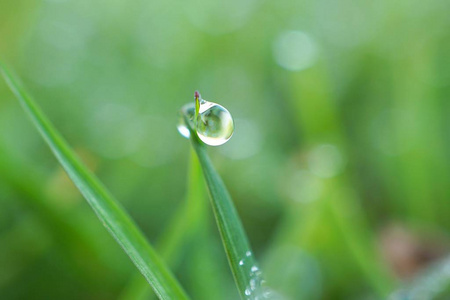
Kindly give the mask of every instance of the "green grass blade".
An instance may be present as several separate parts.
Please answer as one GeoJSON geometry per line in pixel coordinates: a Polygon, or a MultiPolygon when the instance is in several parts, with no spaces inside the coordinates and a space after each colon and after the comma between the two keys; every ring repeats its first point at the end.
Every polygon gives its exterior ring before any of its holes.
{"type": "Polygon", "coordinates": [[[74,183],[90,205],[100,220],[123,249],[147,280],[161,299],[189,299],[168,268],[155,252],[139,229],[121,206],[112,197],[95,176],[83,165],[60,135],[34,102],[0,62],[0,71],[11,89],[58,160],[74,183]]]}
{"type": "Polygon", "coordinates": [[[176,267],[179,263],[184,246],[192,239],[192,237],[204,223],[207,206],[206,192],[203,181],[203,177],[201,167],[195,154],[191,149],[190,167],[189,165],[187,188],[185,202],[174,215],[168,227],[158,242],[157,249],[158,251],[171,267],[176,267]]]}
{"type": "Polygon", "coordinates": [[[240,294],[243,299],[253,299],[257,296],[261,297],[262,291],[261,284],[262,278],[241,222],[230,196],[222,180],[214,168],[207,154],[204,144],[200,141],[195,133],[191,131],[191,140],[193,147],[196,152],[200,162],[210,197],[214,213],[225,250],[234,278],[240,294]]]}
{"type": "MultiPolygon", "coordinates": [[[[182,255],[185,250],[188,243],[192,243],[193,236],[198,234],[199,228],[205,223],[206,215],[206,191],[204,188],[202,171],[195,152],[191,149],[190,160],[190,164],[188,174],[187,190],[184,202],[173,215],[168,227],[164,231],[161,238],[155,245],[156,249],[161,256],[174,271],[175,271],[183,257],[182,255]]],[[[150,294],[150,289],[144,280],[140,276],[132,279],[119,298],[121,300],[153,299],[154,295],[150,294]]]]}

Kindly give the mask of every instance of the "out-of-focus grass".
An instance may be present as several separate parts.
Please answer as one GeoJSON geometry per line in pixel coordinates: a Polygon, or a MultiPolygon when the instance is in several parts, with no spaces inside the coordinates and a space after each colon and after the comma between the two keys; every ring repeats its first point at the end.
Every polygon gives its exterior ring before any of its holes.
{"type": "MultiPolygon", "coordinates": [[[[184,204],[179,206],[178,210],[174,214],[161,239],[156,246],[163,259],[167,262],[172,269],[177,269],[181,261],[182,255],[193,241],[195,235],[199,234],[201,226],[205,226],[206,212],[205,194],[201,168],[195,153],[191,151],[187,190],[184,204]]],[[[121,294],[120,299],[127,300],[148,299],[151,294],[151,290],[147,282],[139,275],[130,280],[129,284],[121,294]]]]}
{"type": "MultiPolygon", "coordinates": [[[[236,121],[236,131],[229,143],[210,152],[213,160],[228,186],[253,247],[272,286],[292,299],[359,299],[376,295],[408,280],[433,261],[447,253],[450,224],[448,153],[450,50],[448,3],[442,0],[357,2],[345,1],[208,2],[126,1],[0,1],[0,56],[14,66],[60,130],[92,163],[98,176],[122,202],[152,242],[162,240],[172,217],[185,200],[188,144],[175,132],[176,113],[190,98],[192,90],[199,89],[213,101],[225,102],[236,121]]],[[[0,177],[0,257],[11,257],[1,267],[0,299],[112,299],[124,289],[134,273],[125,255],[113,251],[113,241],[102,232],[35,133],[4,85],[0,83],[0,152],[3,162],[0,177]],[[86,224],[79,234],[62,225],[55,231],[54,219],[86,224]],[[91,278],[112,260],[117,264],[100,283],[91,278]],[[78,244],[81,238],[87,253],[68,252],[69,245],[78,244]],[[13,174],[27,174],[35,179],[11,180],[13,174]],[[102,251],[103,245],[110,250],[108,257],[95,258],[102,251]],[[40,209],[33,203],[42,203],[50,212],[40,209]],[[22,244],[36,245],[24,252],[22,244]],[[82,255],[87,265],[76,264],[82,255]]],[[[210,275],[211,285],[233,291],[233,283],[212,222],[208,221],[180,258],[177,275],[194,299],[214,299],[213,291],[199,282],[213,267],[222,270],[220,279],[210,275]]]]}
{"type": "Polygon", "coordinates": [[[77,156],[57,130],[41,110],[37,103],[30,97],[14,75],[0,62],[0,72],[15,96],[39,133],[74,184],[86,200],[101,222],[150,284],[160,299],[189,299],[181,286],[165,264],[154,250],[140,230],[127,213],[95,176],[77,156]]]}

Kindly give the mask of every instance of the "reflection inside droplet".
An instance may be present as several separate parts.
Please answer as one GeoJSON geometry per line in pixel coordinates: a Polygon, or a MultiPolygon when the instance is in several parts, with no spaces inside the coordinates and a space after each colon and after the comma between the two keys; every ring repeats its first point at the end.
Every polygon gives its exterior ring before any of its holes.
{"type": "Polygon", "coordinates": [[[194,95],[196,102],[187,104],[181,108],[177,128],[180,134],[186,138],[190,138],[190,128],[195,129],[200,140],[208,145],[215,146],[221,145],[227,142],[233,134],[234,130],[234,121],[229,111],[219,104],[201,99],[200,93],[197,90],[194,95]],[[187,120],[190,124],[185,124],[187,120]]]}
{"type": "Polygon", "coordinates": [[[207,100],[201,100],[200,105],[199,114],[197,118],[197,128],[196,128],[199,138],[206,144],[213,146],[222,145],[230,139],[234,131],[234,123],[229,111],[222,106],[216,103],[205,101],[207,100]]]}

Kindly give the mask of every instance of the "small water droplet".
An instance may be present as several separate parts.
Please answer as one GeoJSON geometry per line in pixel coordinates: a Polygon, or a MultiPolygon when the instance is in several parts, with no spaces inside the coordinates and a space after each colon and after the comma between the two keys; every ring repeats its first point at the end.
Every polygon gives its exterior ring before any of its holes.
{"type": "Polygon", "coordinates": [[[197,118],[197,132],[200,139],[206,144],[213,146],[222,145],[230,139],[234,131],[234,123],[231,115],[229,111],[219,104],[207,101],[202,99],[200,102],[199,114],[197,118]]]}
{"type": "Polygon", "coordinates": [[[263,296],[267,299],[269,299],[269,298],[274,296],[274,292],[271,290],[268,289],[263,292],[263,296]]]}
{"type": "Polygon", "coordinates": [[[182,136],[186,138],[190,138],[190,131],[188,127],[186,125],[184,115],[187,115],[192,123],[191,122],[191,126],[193,126],[193,121],[195,114],[195,104],[193,103],[188,103],[183,106],[180,111],[179,118],[177,126],[177,129],[182,136]]]}
{"type": "Polygon", "coordinates": [[[251,290],[255,290],[256,288],[256,280],[255,279],[251,279],[250,282],[250,286],[251,290]]]}
{"type": "Polygon", "coordinates": [[[247,257],[251,256],[251,251],[247,251],[246,254],[247,257]]]}
{"type": "Polygon", "coordinates": [[[269,290],[266,291],[262,294],[266,297],[267,297],[269,296],[273,293],[269,290]]]}
{"type": "Polygon", "coordinates": [[[250,289],[247,288],[245,291],[245,295],[249,296],[251,293],[250,289]]]}
{"type": "Polygon", "coordinates": [[[259,270],[257,266],[252,266],[251,269],[252,272],[257,272],[259,270]]]}
{"type": "Polygon", "coordinates": [[[240,260],[239,263],[240,266],[244,265],[244,261],[242,260],[240,260]]]}

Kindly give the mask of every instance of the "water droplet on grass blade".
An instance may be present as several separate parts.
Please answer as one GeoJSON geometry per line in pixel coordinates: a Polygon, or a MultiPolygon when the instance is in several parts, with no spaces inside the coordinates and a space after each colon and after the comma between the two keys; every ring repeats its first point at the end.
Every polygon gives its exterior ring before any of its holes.
{"type": "Polygon", "coordinates": [[[230,139],[234,131],[234,122],[229,111],[219,104],[207,101],[201,98],[200,94],[197,90],[194,94],[195,102],[184,105],[181,109],[177,128],[181,135],[187,138],[191,137],[189,127],[196,130],[198,136],[201,141],[208,145],[217,146],[224,144],[230,139]],[[188,127],[186,123],[186,115],[189,123],[188,127]]]}
{"type": "Polygon", "coordinates": [[[200,104],[199,113],[197,119],[197,128],[196,128],[199,138],[206,144],[213,146],[218,146],[223,144],[230,139],[234,131],[234,123],[231,115],[228,110],[218,104],[201,99],[200,104]]]}
{"type": "Polygon", "coordinates": [[[186,138],[190,138],[190,131],[185,122],[185,118],[184,115],[188,116],[189,119],[191,123],[192,128],[193,126],[193,122],[195,114],[195,104],[193,103],[188,103],[183,106],[180,111],[179,118],[177,126],[177,129],[182,136],[186,138]]]}
{"type": "Polygon", "coordinates": [[[255,279],[251,279],[250,282],[250,286],[251,290],[255,290],[256,288],[256,280],[255,279]]]}

